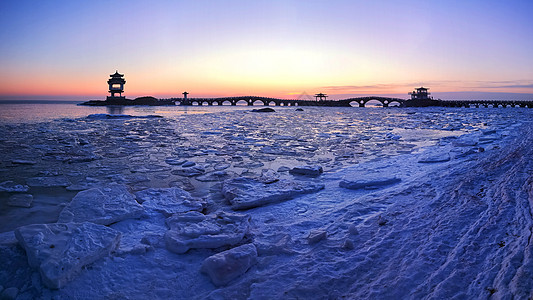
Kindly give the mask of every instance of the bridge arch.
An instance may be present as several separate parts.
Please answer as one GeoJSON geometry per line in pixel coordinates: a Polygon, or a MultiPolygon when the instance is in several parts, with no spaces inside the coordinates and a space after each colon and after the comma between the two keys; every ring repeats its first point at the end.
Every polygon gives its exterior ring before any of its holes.
{"type": "Polygon", "coordinates": [[[399,100],[393,99],[395,100],[391,100],[388,104],[389,107],[394,106],[396,107],[397,106],[399,107],[403,105],[403,102],[397,101],[399,100]],[[390,105],[393,104],[395,105],[390,105]]]}
{"type": "Polygon", "coordinates": [[[386,104],[385,102],[377,99],[368,99],[363,101],[364,105],[364,107],[385,107],[388,105],[388,101],[386,104]]]}
{"type": "Polygon", "coordinates": [[[362,101],[353,99],[352,100],[347,102],[349,105],[349,106],[354,107],[364,107],[364,103],[362,101]]]}
{"type": "Polygon", "coordinates": [[[247,100],[240,98],[242,99],[235,99],[233,103],[235,104],[233,105],[242,106],[249,105],[249,102],[247,100]]]}
{"type": "Polygon", "coordinates": [[[255,98],[256,99],[251,99],[250,101],[251,105],[256,105],[257,102],[259,102],[263,104],[265,106],[269,105],[268,104],[265,99],[255,98]]]}

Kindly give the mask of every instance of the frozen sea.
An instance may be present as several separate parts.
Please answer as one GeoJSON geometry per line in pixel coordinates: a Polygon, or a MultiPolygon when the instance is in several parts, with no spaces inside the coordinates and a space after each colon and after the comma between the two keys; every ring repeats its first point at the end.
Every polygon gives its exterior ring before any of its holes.
{"type": "Polygon", "coordinates": [[[71,103],[53,104],[18,103],[0,105],[0,294],[19,299],[353,299],[529,298],[533,296],[532,209],[533,201],[532,124],[533,110],[524,108],[365,108],[275,107],[273,113],[256,113],[248,106],[140,107],[83,107],[71,103]]]}

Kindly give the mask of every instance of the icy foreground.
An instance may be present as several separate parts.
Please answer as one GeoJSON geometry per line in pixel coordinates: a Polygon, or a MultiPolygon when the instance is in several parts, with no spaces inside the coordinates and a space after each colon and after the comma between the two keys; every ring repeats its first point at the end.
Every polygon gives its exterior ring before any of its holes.
{"type": "Polygon", "coordinates": [[[338,115],[338,111],[316,110],[317,118],[282,110],[267,114],[237,113],[196,117],[175,122],[165,118],[127,119],[96,119],[40,124],[40,135],[24,134],[24,126],[12,128],[14,137],[2,137],[2,168],[0,229],[0,295],[25,299],[41,298],[76,299],[383,299],[506,298],[527,299],[533,296],[532,210],[533,196],[533,128],[530,114],[519,110],[366,110],[358,118],[368,126],[360,126],[347,116],[335,123],[321,121],[338,115]],[[373,114],[395,125],[395,129],[379,128],[363,116],[373,114]],[[290,169],[320,170],[310,175],[290,169]],[[299,130],[283,128],[284,124],[299,125],[299,130]],[[200,127],[199,121],[215,127],[200,127]],[[467,116],[471,111],[484,117],[467,116]],[[66,126],[57,132],[54,126],[66,126]],[[22,147],[25,140],[34,142],[22,147]]]}
{"type": "Polygon", "coordinates": [[[27,255],[29,266],[39,269],[43,283],[50,288],[60,288],[66,284],[80,271],[82,267],[99,259],[105,256],[117,247],[121,234],[117,231],[107,227],[88,222],[84,223],[52,224],[38,224],[21,227],[15,230],[15,235],[20,245],[24,248],[27,255]]]}

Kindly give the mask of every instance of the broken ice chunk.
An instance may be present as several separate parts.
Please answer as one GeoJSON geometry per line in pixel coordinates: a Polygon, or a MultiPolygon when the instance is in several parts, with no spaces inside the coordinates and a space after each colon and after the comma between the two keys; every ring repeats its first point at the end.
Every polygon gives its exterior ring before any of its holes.
{"type": "Polygon", "coordinates": [[[29,190],[29,186],[25,185],[18,184],[13,181],[5,181],[1,183],[0,184],[0,191],[9,192],[26,192],[29,190]]]}
{"type": "Polygon", "coordinates": [[[138,203],[125,185],[115,184],[111,184],[101,188],[94,188],[79,192],[63,210],[61,211],[58,222],[79,222],[88,221],[99,224],[108,225],[125,219],[140,217],[145,209],[138,203]]]}
{"type": "Polygon", "coordinates": [[[221,181],[237,175],[233,172],[230,172],[222,170],[223,171],[216,171],[204,174],[197,177],[196,176],[196,180],[204,182],[219,181],[221,181]]]}
{"type": "Polygon", "coordinates": [[[64,176],[59,175],[61,176],[43,177],[34,177],[27,179],[27,184],[31,187],[66,187],[71,185],[70,181],[64,176]]]}
{"type": "Polygon", "coordinates": [[[219,163],[214,166],[214,170],[219,171],[225,170],[226,169],[230,167],[232,165],[228,163],[219,163]]]}
{"type": "Polygon", "coordinates": [[[138,201],[141,202],[144,208],[151,209],[162,213],[168,217],[175,213],[182,213],[190,211],[200,211],[204,208],[205,202],[199,199],[194,198],[186,191],[177,187],[173,187],[169,188],[152,188],[140,191],[135,193],[138,201]]]}
{"type": "Polygon", "coordinates": [[[475,140],[471,137],[460,137],[460,138],[454,141],[452,141],[452,145],[456,147],[469,147],[476,146],[477,144],[477,140],[475,140]]]}
{"type": "Polygon", "coordinates": [[[193,167],[191,168],[186,168],[173,170],[171,173],[172,174],[180,176],[188,177],[192,177],[200,175],[206,172],[204,170],[200,168],[193,167]]]}
{"type": "Polygon", "coordinates": [[[314,244],[322,240],[327,238],[327,232],[323,230],[311,230],[307,238],[309,244],[314,244]]]}
{"type": "Polygon", "coordinates": [[[240,242],[249,231],[249,223],[250,217],[246,215],[230,213],[220,211],[215,214],[209,215],[204,215],[198,212],[190,212],[182,214],[177,214],[172,217],[167,219],[167,225],[171,228],[165,235],[166,246],[169,251],[181,254],[186,252],[191,248],[216,248],[229,245],[234,245],[240,242]]]}
{"type": "Polygon", "coordinates": [[[186,168],[191,167],[196,165],[196,163],[191,161],[187,161],[183,163],[182,166],[184,168],[186,168]]]}
{"type": "Polygon", "coordinates": [[[181,165],[185,163],[187,161],[182,159],[171,157],[170,157],[166,159],[165,162],[170,165],[181,165]]]}
{"type": "Polygon", "coordinates": [[[292,168],[289,172],[289,173],[294,174],[312,176],[318,176],[323,173],[323,170],[321,166],[299,166],[292,168]]]}
{"type": "Polygon", "coordinates": [[[388,185],[394,184],[400,182],[402,179],[395,177],[371,177],[373,178],[360,179],[353,181],[344,179],[338,183],[340,187],[354,190],[361,189],[373,189],[388,185]]]}
{"type": "Polygon", "coordinates": [[[451,159],[449,154],[448,153],[444,153],[442,154],[435,154],[425,155],[420,158],[418,162],[421,163],[436,163],[449,161],[451,159]]]}
{"type": "Polygon", "coordinates": [[[282,166],[278,168],[277,172],[285,172],[290,171],[290,168],[285,166],[282,166]]]}
{"type": "Polygon", "coordinates": [[[228,283],[244,274],[250,267],[256,263],[257,257],[257,251],[254,244],[247,244],[213,255],[204,260],[201,269],[202,272],[208,275],[216,286],[223,286],[228,284],[228,283]]]}
{"type": "Polygon", "coordinates": [[[279,174],[277,174],[274,170],[268,169],[263,169],[261,173],[261,176],[257,179],[261,182],[267,184],[273,183],[279,181],[279,174]]]}
{"type": "Polygon", "coordinates": [[[38,268],[42,278],[43,283],[50,288],[57,289],[62,287],[76,276],[83,266],[91,263],[107,255],[117,247],[119,243],[121,235],[118,231],[108,227],[87,222],[82,223],[54,224],[34,224],[15,229],[15,235],[19,243],[25,250],[28,257],[28,262],[31,267],[38,268]]]}
{"type": "Polygon", "coordinates": [[[350,250],[354,249],[354,245],[352,240],[348,239],[346,239],[343,244],[342,247],[342,248],[346,250],[350,250]]]}
{"type": "Polygon", "coordinates": [[[236,210],[243,209],[247,209],[268,204],[291,199],[299,195],[317,192],[324,188],[324,184],[309,182],[303,182],[288,180],[281,180],[272,183],[266,184],[256,179],[250,178],[241,177],[233,179],[227,180],[223,183],[222,192],[224,196],[230,203],[232,208],[236,210]]]}

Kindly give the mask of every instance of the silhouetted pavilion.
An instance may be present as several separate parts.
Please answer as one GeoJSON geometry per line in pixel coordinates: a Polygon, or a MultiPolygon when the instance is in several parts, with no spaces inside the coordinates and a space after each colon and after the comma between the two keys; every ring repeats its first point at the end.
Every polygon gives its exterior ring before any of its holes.
{"type": "Polygon", "coordinates": [[[189,93],[185,91],[186,92],[181,93],[183,94],[183,99],[186,100],[187,98],[187,96],[189,93]]]}
{"type": "Polygon", "coordinates": [[[328,97],[327,95],[322,93],[317,93],[319,94],[315,94],[315,100],[318,101],[326,100],[327,96],[328,97]]]}
{"type": "Polygon", "coordinates": [[[410,96],[411,94],[411,100],[424,100],[431,99],[431,97],[429,97],[430,93],[428,93],[428,88],[420,87],[421,88],[416,88],[415,91],[409,93],[410,96]]]}
{"type": "Polygon", "coordinates": [[[119,74],[117,69],[117,71],[113,74],[109,76],[111,77],[107,82],[109,86],[109,93],[112,95],[107,97],[110,98],[125,98],[122,94],[124,91],[124,85],[126,82],[123,77],[125,76],[123,74],[119,74]],[[115,96],[118,92],[119,96],[115,96]]]}

